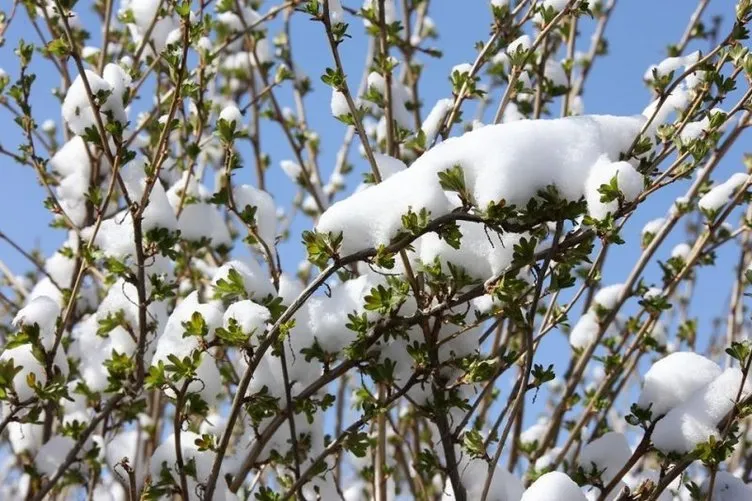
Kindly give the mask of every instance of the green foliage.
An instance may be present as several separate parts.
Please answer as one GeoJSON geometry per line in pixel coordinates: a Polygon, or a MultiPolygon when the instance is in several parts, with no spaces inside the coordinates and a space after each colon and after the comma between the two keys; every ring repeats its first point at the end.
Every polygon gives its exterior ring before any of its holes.
{"type": "Polygon", "coordinates": [[[473,458],[484,458],[487,454],[483,436],[476,430],[467,430],[463,436],[463,449],[473,458]]]}
{"type": "Polygon", "coordinates": [[[338,259],[338,252],[342,242],[343,237],[341,233],[337,235],[319,233],[314,231],[303,231],[303,240],[308,256],[308,260],[315,265],[323,269],[327,264],[329,259],[338,259]]]}
{"type": "Polygon", "coordinates": [[[245,285],[245,281],[238,271],[234,268],[229,268],[226,278],[220,278],[214,285],[214,297],[223,301],[234,301],[244,299],[248,299],[248,294],[245,285]]]}
{"type": "Polygon", "coordinates": [[[467,188],[464,176],[464,171],[460,165],[454,165],[454,166],[438,173],[440,186],[446,191],[457,193],[465,206],[472,206],[472,197],[467,188]]]}

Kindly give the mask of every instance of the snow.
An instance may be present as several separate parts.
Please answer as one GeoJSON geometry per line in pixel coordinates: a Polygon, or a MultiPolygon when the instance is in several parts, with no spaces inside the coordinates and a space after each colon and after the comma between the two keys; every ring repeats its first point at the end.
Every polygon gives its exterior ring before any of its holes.
{"type": "Polygon", "coordinates": [[[652,102],[643,110],[642,114],[647,118],[654,117],[648,128],[647,132],[652,135],[656,132],[659,126],[668,122],[670,117],[673,112],[677,112],[683,110],[689,102],[689,95],[688,91],[682,88],[675,88],[665,99],[661,105],[661,99],[657,99],[652,102]]]}
{"type": "Polygon", "coordinates": [[[500,66],[506,70],[508,69],[510,61],[509,55],[505,52],[500,51],[495,54],[490,60],[491,64],[494,66],[500,66]]]}
{"type": "Polygon", "coordinates": [[[571,347],[578,349],[585,349],[596,340],[600,328],[599,326],[597,317],[594,312],[590,311],[582,315],[571,331],[569,339],[571,347]]]}
{"type": "Polygon", "coordinates": [[[47,296],[40,296],[31,300],[25,307],[18,311],[13,321],[13,325],[17,327],[38,325],[39,329],[40,340],[45,348],[49,350],[53,347],[57,319],[61,312],[60,305],[53,299],[47,296]]]}
{"type": "Polygon", "coordinates": [[[61,177],[60,184],[55,190],[60,202],[69,218],[78,225],[84,224],[86,213],[86,205],[85,198],[89,185],[91,168],[84,140],[79,136],[75,136],[61,147],[50,160],[51,169],[61,177]]]}
{"type": "Polygon", "coordinates": [[[654,418],[663,415],[686,400],[693,394],[711,382],[721,374],[721,368],[714,362],[694,352],[675,352],[655,362],[645,374],[643,381],[643,387],[637,403],[640,408],[651,408],[654,418]]]}
{"type": "Polygon", "coordinates": [[[286,175],[295,183],[297,183],[299,178],[303,175],[303,171],[302,167],[298,164],[292,161],[288,160],[284,160],[280,162],[280,166],[286,175]]]}
{"type": "Polygon", "coordinates": [[[509,44],[506,49],[507,54],[512,55],[519,51],[524,50],[529,50],[532,46],[532,42],[530,36],[526,34],[524,34],[519,37],[511,42],[509,44]]]}
{"type": "Polygon", "coordinates": [[[127,90],[131,84],[131,76],[121,67],[114,63],[109,63],[104,67],[102,75],[103,79],[109,84],[112,90],[112,94],[101,108],[102,111],[111,111],[116,114],[116,120],[124,125],[127,118],[124,112],[123,105],[123,99],[127,90]]]}
{"type": "MultiPolygon", "coordinates": [[[[110,257],[120,258],[124,258],[134,253],[134,230],[130,213],[127,209],[117,213],[113,217],[103,220],[94,239],[94,244],[101,249],[104,254],[110,257]]],[[[91,239],[94,233],[95,225],[82,229],[81,235],[86,239],[91,239]]]]}
{"type": "Polygon", "coordinates": [[[30,292],[27,300],[31,300],[40,296],[48,296],[57,302],[61,307],[64,305],[62,293],[48,277],[44,277],[36,283],[30,292]]]}
{"type": "Polygon", "coordinates": [[[698,205],[700,209],[711,212],[716,211],[730,201],[740,187],[746,183],[748,183],[749,175],[744,173],[735,173],[725,182],[713,188],[707,193],[700,198],[698,205]]]}
{"type": "MultiPolygon", "coordinates": [[[[285,394],[284,387],[284,379],[282,374],[280,358],[272,355],[268,350],[262,357],[259,364],[254,372],[247,391],[247,395],[253,395],[262,391],[265,386],[269,395],[275,398],[284,398],[285,394]]],[[[248,364],[245,356],[240,355],[233,360],[236,373],[242,374],[248,369],[248,364]]],[[[297,360],[302,360],[302,356],[298,356],[292,365],[298,365],[297,360]]],[[[294,376],[290,375],[290,379],[295,380],[294,376]]],[[[288,371],[290,370],[289,363],[288,365],[288,371]]]]}
{"type": "Polygon", "coordinates": [[[472,69],[472,65],[469,63],[461,63],[457,65],[455,65],[451,70],[449,74],[454,75],[455,72],[461,75],[468,75],[470,74],[472,69]]]}
{"type": "MultiPolygon", "coordinates": [[[[47,0],[44,4],[44,10],[50,18],[54,20],[60,29],[62,29],[62,22],[60,18],[60,13],[54,0],[47,0]]],[[[71,10],[66,12],[67,22],[71,29],[75,30],[79,30],[83,29],[81,20],[75,11],[71,10]]],[[[39,16],[43,17],[42,7],[37,7],[36,11],[39,16]]]]}
{"type": "Polygon", "coordinates": [[[667,76],[673,72],[673,78],[675,79],[679,77],[682,72],[677,70],[682,69],[687,70],[699,60],[699,52],[697,51],[685,56],[668,57],[656,65],[653,65],[648,68],[643,76],[644,80],[649,82],[653,81],[655,76],[660,77],[667,76]]]}
{"type": "MultiPolygon", "coordinates": [[[[125,322],[129,324],[131,328],[136,328],[138,324],[139,309],[138,308],[138,293],[136,287],[132,284],[127,282],[123,279],[118,279],[109,289],[98,307],[96,314],[97,320],[103,320],[109,315],[115,314],[122,310],[125,322]]],[[[162,302],[154,301],[149,306],[147,310],[150,320],[159,323],[166,319],[167,315],[166,305],[162,302]]],[[[151,266],[147,274],[152,275],[151,266]]],[[[159,263],[155,260],[154,267],[159,263]]],[[[149,292],[150,284],[146,291],[149,292]]]]}
{"type": "MultiPolygon", "coordinates": [[[[75,269],[75,260],[59,251],[57,251],[44,262],[44,269],[55,282],[59,284],[71,283],[75,269]]],[[[68,238],[61,247],[61,250],[66,247],[75,252],[78,246],[78,237],[74,231],[69,231],[68,238]]],[[[48,296],[47,297],[58,303],[57,298],[48,296]]],[[[27,298],[29,302],[40,295],[27,298]]]]}
{"type": "Polygon", "coordinates": [[[212,278],[212,286],[215,287],[218,281],[222,279],[229,281],[229,273],[231,269],[236,271],[242,279],[249,298],[260,300],[269,295],[276,295],[275,291],[267,275],[258,263],[251,259],[243,262],[236,260],[230,261],[223,265],[217,270],[212,278]]]}
{"type": "Polygon", "coordinates": [[[226,25],[231,31],[240,32],[244,30],[244,24],[250,26],[256,24],[261,18],[258,12],[246,6],[240,6],[242,18],[232,11],[226,11],[218,14],[217,19],[220,23],[226,25]]]}
{"type": "Polygon", "coordinates": [[[554,184],[562,197],[568,200],[578,200],[584,195],[586,180],[592,167],[604,155],[614,160],[629,147],[640,128],[642,120],[636,117],[584,116],[550,120],[530,120],[484,127],[446,141],[431,149],[416,160],[410,168],[333,205],[320,217],[317,231],[345,234],[341,251],[346,254],[389,243],[402,228],[402,216],[412,209],[414,213],[426,208],[434,219],[455,209],[456,195],[446,195],[439,183],[438,173],[458,165],[462,167],[467,188],[477,206],[483,210],[491,203],[498,203],[503,200],[509,205],[524,206],[538,191],[554,184]]]}
{"type": "Polygon", "coordinates": [[[549,418],[541,417],[537,422],[526,429],[520,434],[520,442],[523,444],[531,444],[535,442],[540,442],[550,423],[549,418]]]}
{"type": "Polygon", "coordinates": [[[607,310],[611,310],[615,308],[621,295],[623,294],[625,288],[624,284],[613,284],[602,288],[595,294],[593,301],[594,303],[607,310]]]}
{"type": "Polygon", "coordinates": [[[543,0],[541,5],[545,8],[553,8],[554,11],[559,12],[563,10],[566,7],[570,0],[543,0]]]}
{"type": "MultiPolygon", "coordinates": [[[[407,129],[411,129],[413,125],[413,116],[406,106],[411,99],[410,95],[406,88],[400,83],[398,78],[392,78],[391,85],[392,108],[393,118],[399,126],[407,129]]],[[[367,82],[368,88],[376,91],[386,98],[386,79],[380,74],[372,71],[367,78],[367,82]]]]}
{"type": "Polygon", "coordinates": [[[277,209],[273,199],[270,194],[266,192],[249,185],[236,186],[233,190],[233,199],[236,209],[242,213],[246,206],[256,207],[255,219],[257,227],[258,235],[270,250],[274,249],[277,233],[277,209]]]}
{"type": "Polygon", "coordinates": [[[333,89],[332,91],[331,102],[330,101],[331,112],[334,117],[340,117],[344,115],[348,115],[351,113],[345,94],[337,90],[333,89]]]}
{"type": "Polygon", "coordinates": [[[279,289],[278,294],[282,299],[284,304],[289,305],[303,292],[303,285],[298,279],[286,273],[281,273],[279,280],[279,289]]]}
{"type": "MultiPolygon", "coordinates": [[[[728,472],[719,470],[716,474],[712,499],[716,501],[735,501],[748,499],[752,499],[752,486],[744,483],[744,481],[728,472]]],[[[703,486],[703,492],[707,493],[709,486],[709,479],[703,486]]]]}
{"type": "Polygon", "coordinates": [[[388,155],[374,152],[374,157],[376,161],[377,167],[382,178],[382,180],[389,178],[402,171],[408,168],[403,161],[388,155]]]}
{"type": "MultiPolygon", "coordinates": [[[[195,336],[184,336],[186,330],[182,323],[190,321],[194,313],[199,313],[203,318],[207,328],[206,342],[212,339],[215,329],[223,323],[223,313],[214,303],[199,304],[197,292],[193,292],[180,303],[171,314],[163,331],[157,340],[155,352],[151,364],[155,365],[160,361],[167,364],[169,355],[174,355],[182,359],[192,355],[194,351],[200,348],[200,340],[195,336]]],[[[213,357],[208,352],[202,352],[196,375],[196,379],[189,384],[186,390],[190,393],[198,393],[211,406],[217,402],[217,396],[222,390],[222,380],[213,357]]],[[[175,396],[171,389],[165,392],[170,396],[175,396]]]]}
{"type": "Polygon", "coordinates": [[[65,436],[58,435],[50,438],[48,442],[43,445],[37,454],[34,461],[35,468],[41,475],[52,476],[60,465],[64,462],[66,456],[74,447],[76,443],[75,439],[65,436]]]}
{"type": "MultiPolygon", "coordinates": [[[[135,352],[136,342],[124,328],[119,325],[103,337],[97,333],[99,325],[98,320],[107,316],[98,314],[90,316],[73,327],[71,336],[75,343],[71,345],[68,355],[79,363],[78,370],[81,379],[91,391],[102,392],[108,385],[108,371],[105,363],[112,355],[112,351],[129,356],[135,352]]],[[[134,321],[133,325],[138,325],[134,321]]]]}
{"type": "Polygon", "coordinates": [[[644,225],[642,229],[641,234],[644,238],[647,234],[653,235],[657,234],[666,223],[666,219],[662,217],[661,218],[657,218],[649,221],[644,225]]]}
{"type": "Polygon", "coordinates": [[[198,303],[198,293],[194,291],[181,302],[177,306],[170,315],[163,331],[157,340],[156,349],[152,362],[152,366],[159,361],[167,361],[168,355],[175,355],[181,358],[188,356],[199,346],[199,340],[194,336],[182,337],[186,330],[182,323],[189,321],[194,313],[199,313],[203,318],[208,330],[207,340],[211,338],[216,327],[222,325],[223,313],[214,303],[198,303]]]}
{"type": "Polygon", "coordinates": [[[431,145],[439,131],[446,117],[452,108],[454,102],[452,99],[446,98],[438,100],[424,120],[421,126],[421,129],[425,135],[426,141],[426,145],[431,145]]]}
{"type": "MultiPolygon", "coordinates": [[[[311,452],[315,457],[316,451],[321,451],[324,441],[322,420],[320,412],[314,416],[313,422],[309,422],[304,413],[297,413],[294,418],[296,431],[299,435],[306,434],[310,435],[311,452]]],[[[271,451],[275,450],[284,456],[290,449],[290,430],[289,426],[280,426],[265,446],[259,460],[264,461],[268,458],[271,451]]],[[[255,442],[255,437],[249,435],[248,440],[248,448],[255,442]]],[[[281,372],[279,368],[279,361],[278,358],[274,368],[276,372],[281,372]]],[[[241,449],[239,453],[243,458],[246,449],[241,449]]]]}
{"type": "Polygon", "coordinates": [[[619,200],[613,200],[606,202],[601,202],[602,194],[598,191],[602,185],[608,185],[612,178],[616,178],[619,191],[627,203],[636,199],[642,191],[644,185],[643,176],[638,172],[627,162],[610,162],[607,157],[602,157],[593,167],[586,181],[586,199],[590,216],[596,219],[603,219],[609,214],[615,214],[619,207],[619,200]]]}
{"type": "MultiPolygon", "coordinates": [[[[334,24],[343,23],[345,20],[344,15],[344,11],[341,5],[340,0],[329,0],[328,4],[329,10],[329,15],[331,23],[334,24]]],[[[323,13],[324,5],[324,0],[318,0],[320,5],[323,13]]]]}
{"type": "Polygon", "coordinates": [[[614,478],[629,459],[632,453],[626,438],[622,433],[616,432],[608,432],[589,443],[583,448],[579,458],[579,465],[587,472],[591,471],[594,464],[596,471],[602,472],[601,479],[604,484],[608,484],[614,478]]]}
{"type": "MultiPolygon", "coordinates": [[[[134,429],[112,434],[105,443],[104,449],[106,462],[109,467],[112,471],[121,471],[120,468],[115,468],[116,464],[127,458],[129,463],[136,471],[138,475],[137,480],[137,485],[141,485],[145,473],[141,464],[136,464],[137,456],[137,446],[139,438],[139,432],[134,429]]],[[[141,433],[142,438],[146,437],[146,433],[141,433]]]]}
{"type": "Polygon", "coordinates": [[[575,116],[577,115],[581,115],[584,113],[585,107],[584,101],[582,97],[578,95],[571,99],[570,106],[570,113],[575,116]]]}
{"type": "MultiPolygon", "coordinates": [[[[199,451],[196,442],[201,436],[189,431],[181,431],[180,438],[180,446],[183,463],[195,462],[195,468],[196,476],[188,476],[188,489],[194,492],[191,488],[197,487],[197,483],[203,483],[208,479],[216,453],[209,450],[199,451]]],[[[180,482],[177,475],[175,434],[172,433],[164,439],[154,452],[150,460],[149,471],[153,479],[158,479],[164,466],[175,481],[180,482]]],[[[222,488],[218,488],[217,499],[223,498],[222,488]]]]}
{"type": "MultiPolygon", "coordinates": [[[[310,338],[316,338],[323,349],[330,353],[338,352],[355,339],[355,333],[345,326],[349,323],[347,315],[352,313],[359,315],[366,313],[364,306],[364,297],[370,293],[371,288],[375,287],[374,278],[367,275],[363,275],[353,280],[349,280],[333,287],[330,296],[312,297],[306,304],[306,311],[308,319],[307,325],[301,325],[301,330],[306,329],[310,338]]],[[[367,317],[373,319],[377,315],[372,312],[367,312],[367,317]]],[[[302,332],[296,335],[301,336],[302,332]]],[[[294,329],[296,334],[298,329],[294,329]]]]}
{"type": "MultiPolygon", "coordinates": [[[[742,388],[743,374],[738,368],[729,368],[704,387],[693,392],[688,399],[668,412],[655,426],[652,440],[656,448],[666,453],[671,452],[685,453],[691,451],[699,444],[707,441],[711,436],[718,437],[717,427],[720,422],[734,407],[737,396],[742,388]]],[[[748,380],[744,380],[744,387],[739,400],[746,398],[752,391],[752,385],[748,380]]],[[[684,368],[695,372],[697,368],[689,366],[684,368]]]]}
{"type": "Polygon", "coordinates": [[[213,48],[213,44],[210,38],[206,37],[201,37],[196,43],[196,48],[200,51],[206,53],[210,53],[213,48]]]}
{"type": "MultiPolygon", "coordinates": [[[[460,480],[465,488],[468,501],[481,499],[486,478],[488,474],[488,463],[480,459],[464,458],[457,467],[461,474],[460,480]]],[[[504,468],[496,467],[489,489],[487,499],[497,501],[520,501],[524,488],[521,480],[504,468]]],[[[455,497],[450,480],[447,478],[441,497],[441,501],[453,501],[455,497]]]]}
{"type": "Polygon", "coordinates": [[[526,120],[527,118],[521,111],[520,113],[518,106],[514,102],[510,102],[504,111],[502,118],[502,123],[506,123],[518,121],[522,120],[526,120]]]}
{"type": "Polygon", "coordinates": [[[548,59],[545,64],[544,71],[545,78],[549,79],[553,84],[554,86],[561,87],[566,87],[569,80],[561,63],[557,61],[548,59]]]}
{"type": "Polygon", "coordinates": [[[48,134],[53,134],[56,130],[57,126],[55,121],[51,119],[47,119],[42,123],[41,127],[42,131],[48,134]]]}
{"type": "Polygon", "coordinates": [[[660,346],[667,346],[668,340],[667,333],[667,329],[665,325],[662,321],[658,320],[655,323],[650,333],[650,337],[660,346]]]}
{"type": "Polygon", "coordinates": [[[234,319],[238,324],[239,328],[245,333],[253,333],[257,336],[264,332],[266,324],[270,321],[271,315],[268,309],[249,300],[241,300],[229,306],[225,312],[223,318],[223,327],[228,328],[230,319],[234,319]]]}
{"type": "Polygon", "coordinates": [[[157,15],[159,7],[161,3],[159,0],[130,0],[128,4],[133,14],[137,26],[145,30],[157,15]]]}
{"type": "MultiPolygon", "coordinates": [[[[33,389],[28,385],[27,378],[33,373],[38,384],[45,385],[47,380],[44,365],[34,356],[31,344],[24,344],[13,348],[4,350],[0,356],[0,362],[6,362],[12,359],[15,367],[23,367],[13,378],[13,387],[17,394],[20,401],[28,400],[36,395],[33,389]]],[[[63,375],[67,375],[69,368],[65,354],[60,346],[56,352],[53,366],[59,369],[63,375]]]]}
{"type": "MultiPolygon", "coordinates": [[[[125,125],[127,121],[127,115],[123,103],[124,92],[131,84],[130,78],[124,70],[114,63],[110,63],[104,69],[102,77],[90,70],[85,70],[85,75],[94,98],[100,91],[111,92],[104,103],[100,103],[100,115],[105,124],[108,120],[104,112],[111,112],[115,121],[125,125]]],[[[87,127],[96,126],[96,118],[84,85],[83,77],[79,74],[71,85],[66,94],[62,107],[63,117],[71,130],[76,134],[82,135],[87,127]]]]}
{"type": "MultiPolygon", "coordinates": [[[[545,8],[551,8],[557,12],[561,12],[566,7],[570,0],[542,0],[541,5],[545,8]]],[[[573,2],[576,4],[578,2],[573,2]]]]}
{"type": "MultiPolygon", "coordinates": [[[[697,139],[701,138],[703,134],[710,130],[710,116],[721,114],[725,116],[725,111],[719,108],[715,108],[709,112],[707,116],[698,121],[688,122],[680,132],[680,138],[683,144],[688,144],[697,139]]],[[[718,128],[719,131],[724,131],[728,122],[723,122],[725,123],[718,128]]]]}
{"type": "Polygon", "coordinates": [[[172,51],[180,47],[176,44],[180,44],[183,38],[182,28],[176,28],[169,31],[165,40],[165,46],[175,46],[172,51]]]}
{"type": "Polygon", "coordinates": [[[127,499],[125,488],[117,481],[112,478],[102,478],[101,482],[96,485],[92,492],[92,499],[96,499],[98,501],[122,501],[127,499]]]}
{"type": "Polygon", "coordinates": [[[23,423],[16,421],[12,421],[7,424],[8,434],[8,438],[14,453],[19,454],[28,451],[32,456],[41,448],[43,437],[43,424],[23,423]]]}
{"type": "Polygon", "coordinates": [[[524,493],[521,498],[521,501],[587,501],[579,487],[570,477],[563,473],[557,471],[553,471],[540,476],[524,493]]]}
{"type": "Polygon", "coordinates": [[[671,257],[681,259],[682,261],[686,261],[691,252],[691,246],[687,243],[680,243],[673,248],[671,252],[671,257]]]}
{"type": "MultiPolygon", "coordinates": [[[[178,223],[165,191],[158,179],[154,184],[149,194],[148,203],[143,213],[142,228],[144,233],[160,227],[174,232],[178,227],[178,223]]],[[[121,176],[126,186],[131,201],[139,203],[143,197],[147,183],[146,175],[147,159],[139,158],[125,166],[121,171],[121,176]]]]}
{"type": "MultiPolygon", "coordinates": [[[[660,481],[660,472],[656,470],[643,470],[638,474],[640,475],[630,474],[625,475],[624,482],[633,492],[644,482],[648,481],[657,485],[660,481]]],[[[682,485],[682,477],[680,476],[668,485],[668,488],[662,492],[656,501],[676,501],[671,491],[677,491],[682,485]]],[[[613,493],[618,493],[619,489],[618,488],[611,492],[613,493]]]]}
{"type": "Polygon", "coordinates": [[[188,240],[198,241],[204,238],[208,238],[214,246],[227,245],[231,244],[231,238],[224,221],[219,211],[209,204],[205,203],[197,203],[184,206],[179,223],[179,228],[181,232],[181,236],[188,240]]]}
{"type": "Polygon", "coordinates": [[[243,118],[241,113],[237,106],[233,102],[224,107],[221,111],[219,115],[219,120],[225,120],[230,125],[233,130],[240,130],[243,122],[243,118]]]}
{"type": "MultiPolygon", "coordinates": [[[[197,393],[210,407],[217,406],[223,391],[222,378],[215,361],[214,357],[208,352],[203,352],[201,356],[194,380],[190,382],[186,390],[189,393],[197,393]]],[[[169,396],[174,398],[175,396],[171,389],[164,392],[169,396]]]]}
{"type": "Polygon", "coordinates": [[[668,75],[673,72],[678,76],[675,72],[684,65],[684,57],[678,56],[680,57],[668,57],[659,63],[648,68],[642,78],[647,81],[652,81],[656,76],[660,78],[668,75]]]}
{"type": "Polygon", "coordinates": [[[500,274],[512,261],[514,245],[519,242],[521,235],[510,233],[501,234],[478,223],[461,221],[458,224],[462,237],[460,249],[455,249],[434,233],[430,233],[423,236],[418,240],[418,244],[420,260],[425,264],[432,264],[436,258],[441,263],[443,272],[449,273],[448,263],[464,269],[472,278],[484,280],[500,274]]]}
{"type": "Polygon", "coordinates": [[[145,46],[145,53],[153,56],[154,52],[150,46],[152,44],[157,53],[162,52],[166,46],[167,40],[171,32],[180,27],[178,20],[173,16],[158,18],[160,2],[159,0],[130,0],[127,5],[123,2],[123,8],[130,8],[133,14],[135,23],[126,25],[135,44],[141,44],[149,28],[155,20],[149,41],[152,42],[145,46]]]}
{"type": "MultiPolygon", "coordinates": [[[[397,8],[396,10],[395,0],[384,0],[384,16],[386,24],[390,24],[397,21],[397,8]]],[[[380,1],[378,0],[363,0],[363,9],[373,9],[378,17],[380,1]]],[[[369,21],[364,18],[364,25],[367,27],[371,25],[370,21],[369,21]]]]}
{"type": "MultiPolygon", "coordinates": [[[[31,481],[31,477],[28,473],[24,473],[14,478],[13,482],[7,482],[0,486],[0,499],[17,500],[28,499],[29,495],[31,481]]],[[[9,472],[11,471],[9,461],[4,465],[4,471],[9,472]]]]}

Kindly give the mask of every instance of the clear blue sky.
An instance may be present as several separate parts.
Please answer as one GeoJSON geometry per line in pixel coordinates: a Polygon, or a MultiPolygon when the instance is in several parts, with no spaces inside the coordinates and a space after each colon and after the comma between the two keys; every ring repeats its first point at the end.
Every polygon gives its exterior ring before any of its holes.
{"type": "MultiPolygon", "coordinates": [[[[584,95],[586,113],[639,114],[650,99],[641,78],[646,68],[664,58],[666,45],[680,39],[695,3],[688,0],[618,0],[615,14],[608,28],[609,55],[596,62],[584,95]]],[[[440,38],[435,43],[444,53],[444,59],[428,59],[421,90],[426,114],[437,99],[451,96],[447,75],[450,68],[458,63],[471,62],[476,54],[474,43],[489,38],[490,14],[487,0],[433,0],[430,13],[439,30],[440,38]]],[[[48,229],[50,217],[42,205],[45,195],[31,169],[17,165],[5,157],[0,157],[0,168],[3,172],[0,188],[0,229],[27,248],[38,246],[47,255],[51,254],[66,236],[62,232],[48,229]]],[[[329,110],[330,91],[318,80],[324,69],[332,63],[321,26],[300,15],[294,26],[292,43],[295,57],[312,80],[315,90],[306,100],[309,125],[322,134],[321,166],[326,174],[331,168],[345,128],[331,116],[329,110]]],[[[736,261],[737,251],[719,253],[722,273],[701,273],[701,289],[704,293],[697,313],[716,314],[727,302],[732,261],[736,261]]],[[[286,206],[293,195],[292,185],[281,173],[277,163],[281,160],[292,157],[275,124],[267,124],[262,131],[272,159],[270,186],[278,205],[286,206]]],[[[49,118],[59,121],[59,106],[48,89],[59,80],[50,65],[37,56],[34,111],[38,124],[49,118]]],[[[624,235],[627,240],[637,241],[640,229],[647,220],[664,215],[675,197],[687,189],[685,184],[643,206],[627,227],[624,235]]],[[[39,43],[32,28],[22,13],[11,27],[6,44],[0,51],[0,66],[13,77],[17,76],[18,64],[12,51],[20,37],[39,43]]],[[[360,77],[365,44],[359,20],[351,20],[351,30],[358,35],[342,44],[344,63],[352,87],[356,86],[360,77]]],[[[624,279],[630,269],[620,267],[621,263],[633,264],[639,250],[636,245],[625,245],[611,255],[604,283],[614,283],[624,279]]],[[[281,246],[282,257],[291,272],[302,255],[298,237],[300,230],[310,227],[310,221],[300,218],[294,227],[292,241],[281,246]]],[[[17,127],[3,110],[0,144],[9,149],[14,149],[20,138],[17,127]]],[[[713,14],[724,13],[724,30],[729,26],[734,4],[733,0],[712,1],[704,18],[708,21],[713,14]]],[[[8,246],[0,241],[0,258],[19,273],[27,269],[27,263],[8,246]]],[[[717,179],[724,179],[728,173],[740,170],[741,147],[737,147],[730,154],[717,179]]],[[[578,47],[587,50],[592,23],[583,23],[584,36],[578,47]]],[[[95,19],[86,12],[88,2],[82,1],[76,6],[85,23],[95,19]]],[[[239,182],[255,182],[251,168],[237,174],[239,182]]],[[[100,24],[90,24],[93,44],[98,44],[100,24]]],[[[666,243],[658,255],[665,259],[677,240],[666,243]]],[[[656,266],[647,275],[655,283],[661,278],[656,266]]],[[[342,0],[347,6],[358,7],[361,1],[342,0]]],[[[291,103],[288,92],[280,92],[282,102],[291,103]]],[[[277,3],[263,2],[262,13],[277,3]]],[[[364,162],[352,155],[353,161],[361,168],[364,162]]],[[[273,34],[280,25],[273,22],[273,34]]],[[[691,48],[706,49],[702,44],[691,48]]]]}

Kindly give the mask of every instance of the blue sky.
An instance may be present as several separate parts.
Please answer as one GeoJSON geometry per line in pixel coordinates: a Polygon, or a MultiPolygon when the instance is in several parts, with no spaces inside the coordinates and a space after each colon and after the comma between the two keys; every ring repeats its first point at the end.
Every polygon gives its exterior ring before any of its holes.
{"type": "MultiPolygon", "coordinates": [[[[637,114],[649,103],[649,93],[641,80],[648,65],[661,61],[666,55],[666,46],[680,38],[696,3],[686,0],[618,0],[614,17],[608,27],[609,54],[596,62],[584,94],[586,113],[637,114]]],[[[459,63],[473,61],[475,54],[474,43],[487,40],[491,18],[487,0],[433,0],[430,13],[438,28],[441,37],[433,43],[445,52],[442,60],[427,59],[421,91],[425,115],[437,99],[450,96],[449,69],[459,63]]],[[[37,246],[48,256],[65,238],[64,232],[48,229],[50,217],[42,205],[45,194],[31,169],[17,165],[5,157],[0,157],[3,181],[0,185],[0,229],[26,248],[37,246]]],[[[331,170],[345,128],[329,112],[330,91],[319,81],[319,75],[332,63],[321,26],[300,15],[293,25],[293,54],[313,83],[315,91],[306,98],[309,127],[320,132],[322,139],[321,165],[325,175],[331,170]]],[[[721,272],[701,273],[703,297],[698,304],[700,314],[716,314],[726,303],[729,292],[732,262],[736,261],[737,251],[720,252],[721,272]]],[[[292,184],[280,171],[278,161],[292,157],[276,124],[265,124],[263,128],[264,141],[272,158],[269,186],[279,206],[287,206],[293,194],[292,184]]],[[[60,79],[38,55],[33,69],[36,73],[34,113],[39,124],[49,117],[59,122],[59,105],[50,93],[49,87],[60,79]]],[[[664,215],[674,199],[686,189],[685,183],[642,206],[625,230],[624,238],[636,241],[645,221],[664,215]]],[[[352,20],[350,30],[356,36],[342,45],[342,56],[351,87],[356,87],[361,74],[365,42],[359,20],[352,20]]],[[[21,14],[11,27],[6,44],[0,51],[0,66],[13,77],[17,77],[18,63],[11,51],[21,37],[39,43],[30,24],[21,14]]],[[[618,248],[609,258],[604,284],[623,281],[631,266],[640,251],[637,245],[629,244],[618,248]]],[[[303,256],[298,236],[300,231],[310,227],[310,220],[299,218],[294,226],[292,241],[279,246],[283,259],[291,272],[303,256]]],[[[3,127],[0,142],[5,148],[14,149],[20,138],[17,127],[5,111],[0,111],[3,127]]],[[[712,1],[703,19],[709,20],[714,13],[725,13],[724,29],[728,29],[735,2],[731,0],[712,1]]],[[[0,241],[0,258],[18,273],[28,269],[24,259],[0,241]]],[[[716,175],[723,180],[728,173],[740,170],[741,147],[736,147],[716,175]]],[[[77,6],[85,24],[92,27],[92,45],[98,42],[99,23],[86,10],[88,2],[80,1],[77,6]]],[[[583,22],[579,50],[587,50],[592,22],[583,22]]],[[[251,165],[237,174],[236,182],[256,182],[251,165]]],[[[678,236],[665,244],[658,255],[665,259],[673,246],[681,240],[678,236]]],[[[657,282],[661,277],[655,265],[648,271],[648,279],[657,282]]],[[[282,103],[292,103],[288,90],[279,93],[282,103]]],[[[351,159],[360,170],[365,162],[351,154],[351,159]]],[[[261,12],[277,3],[264,2],[261,12]]],[[[356,7],[361,3],[345,0],[344,4],[356,7]]],[[[250,154],[249,146],[243,145],[240,153],[250,154]]],[[[272,33],[279,31],[279,23],[272,23],[272,33]]],[[[351,189],[357,180],[353,178],[348,185],[351,189]]],[[[707,49],[699,44],[690,48],[707,49]]]]}

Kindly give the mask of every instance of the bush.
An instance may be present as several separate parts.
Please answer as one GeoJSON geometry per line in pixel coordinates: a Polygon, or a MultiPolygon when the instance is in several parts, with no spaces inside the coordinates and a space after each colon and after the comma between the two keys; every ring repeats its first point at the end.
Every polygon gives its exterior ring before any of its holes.
{"type": "MultiPolygon", "coordinates": [[[[7,249],[28,259],[25,276],[2,266],[0,388],[5,464],[0,497],[7,499],[433,499],[518,501],[752,499],[752,453],[749,449],[752,350],[745,302],[752,277],[749,194],[752,157],[735,153],[750,126],[752,59],[747,46],[751,1],[726,2],[717,20],[700,0],[680,40],[642,77],[652,96],[641,114],[585,115],[583,95],[593,69],[608,53],[608,22],[619,13],[615,0],[493,0],[478,27],[491,30],[472,61],[451,67],[448,92],[424,74],[443,60],[431,11],[466,8],[427,0],[366,0],[360,9],[340,0],[269,2],[238,0],[104,0],[15,0],[0,17],[0,32],[15,43],[15,65],[0,73],[0,106],[21,140],[0,139],[2,156],[33,171],[45,193],[44,205],[67,240],[47,259],[0,232],[7,249]],[[63,121],[36,121],[50,111],[40,93],[51,84],[63,121]],[[720,314],[710,307],[718,288],[731,285],[720,314]],[[353,49],[366,51],[363,73],[358,85],[353,49]],[[325,93],[332,117],[310,104],[325,93]],[[424,91],[445,96],[424,107],[424,91]]],[[[446,46],[463,39],[448,26],[446,46]]]]}

